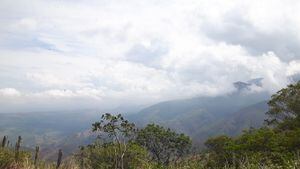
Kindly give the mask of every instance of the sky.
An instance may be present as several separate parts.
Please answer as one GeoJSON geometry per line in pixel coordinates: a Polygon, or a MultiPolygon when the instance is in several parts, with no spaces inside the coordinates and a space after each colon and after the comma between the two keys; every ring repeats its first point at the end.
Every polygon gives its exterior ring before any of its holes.
{"type": "Polygon", "coordinates": [[[147,105],[166,100],[203,96],[213,96],[226,94],[235,90],[232,83],[238,81],[245,81],[255,78],[263,78],[263,90],[272,93],[291,83],[291,77],[300,74],[300,0],[146,0],[16,0],[15,0],[0,0],[0,112],[12,112],[69,109],[102,108],[112,108],[131,105],[147,105]]]}

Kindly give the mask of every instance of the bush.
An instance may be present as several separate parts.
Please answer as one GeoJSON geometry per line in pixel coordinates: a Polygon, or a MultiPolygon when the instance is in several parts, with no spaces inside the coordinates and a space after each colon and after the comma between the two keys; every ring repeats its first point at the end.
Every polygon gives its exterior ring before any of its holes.
{"type": "MultiPolygon", "coordinates": [[[[119,145],[111,143],[101,144],[97,144],[96,142],[96,144],[88,146],[83,149],[83,153],[79,158],[83,155],[83,159],[78,159],[84,161],[84,165],[85,167],[95,169],[95,168],[100,169],[105,169],[116,168],[115,164],[116,155],[115,151],[118,147],[119,145]]],[[[148,152],[142,147],[134,143],[130,142],[126,147],[127,151],[125,155],[124,156],[124,168],[128,169],[143,168],[147,165],[152,165],[149,159],[148,152]]]]}

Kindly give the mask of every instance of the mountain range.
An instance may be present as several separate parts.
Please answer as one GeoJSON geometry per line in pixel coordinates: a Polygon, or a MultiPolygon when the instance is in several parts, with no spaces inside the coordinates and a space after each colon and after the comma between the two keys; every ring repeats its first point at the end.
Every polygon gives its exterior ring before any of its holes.
{"type": "MultiPolygon", "coordinates": [[[[253,88],[262,88],[262,77],[244,82],[234,82],[235,91],[226,95],[197,97],[186,99],[165,101],[146,107],[138,112],[125,114],[125,117],[137,124],[138,127],[142,127],[149,123],[154,123],[168,127],[191,136],[195,144],[203,145],[203,143],[207,138],[222,134],[234,136],[240,133],[245,129],[252,127],[256,128],[262,126],[265,118],[265,112],[268,110],[267,101],[271,96],[266,92],[259,90],[252,91],[253,88]]],[[[62,148],[68,154],[77,149],[79,145],[92,143],[96,136],[89,131],[92,123],[99,120],[101,115],[98,111],[79,110],[70,112],[47,112],[41,113],[37,112],[27,113],[14,113],[0,114],[0,136],[8,135],[12,141],[20,134],[23,138],[23,146],[32,148],[36,145],[43,147],[42,150],[43,157],[50,159],[55,155],[54,149],[62,148]]],[[[12,145],[15,142],[11,141],[12,145]]]]}

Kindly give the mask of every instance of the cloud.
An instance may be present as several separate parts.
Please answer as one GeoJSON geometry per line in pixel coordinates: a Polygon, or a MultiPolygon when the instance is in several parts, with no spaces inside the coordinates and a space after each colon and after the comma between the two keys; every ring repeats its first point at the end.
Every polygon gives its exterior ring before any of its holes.
{"type": "Polygon", "coordinates": [[[37,101],[40,109],[53,107],[62,108],[71,107],[75,108],[110,107],[127,104],[149,104],[165,100],[183,98],[206,95],[210,96],[231,93],[234,89],[232,83],[236,81],[247,81],[253,78],[264,78],[263,82],[264,90],[272,93],[290,83],[290,77],[299,73],[300,22],[297,18],[300,14],[298,10],[299,2],[291,0],[287,2],[268,0],[258,3],[250,0],[242,1],[189,0],[185,1],[176,0],[156,1],[129,0],[125,2],[100,0],[94,1],[39,1],[35,0],[14,2],[5,0],[0,2],[0,82],[0,90],[16,90],[14,95],[1,95],[0,104],[5,104],[13,110],[15,106],[12,100],[5,102],[5,97],[14,97],[16,101],[29,110],[34,108],[31,104],[37,101]]]}
{"type": "Polygon", "coordinates": [[[296,19],[300,14],[298,10],[296,10],[300,5],[299,1],[282,1],[277,0],[273,1],[265,1],[261,2],[245,1],[238,1],[228,8],[224,8],[220,6],[216,7],[221,12],[216,12],[214,16],[205,12],[201,13],[201,17],[205,20],[200,25],[201,31],[204,31],[207,36],[217,41],[224,41],[233,44],[240,45],[247,49],[252,55],[259,55],[271,51],[277,54],[280,59],[286,61],[290,61],[296,59],[300,59],[300,36],[299,32],[300,22],[296,19]]]}
{"type": "Polygon", "coordinates": [[[4,89],[0,89],[0,96],[5,97],[19,97],[21,94],[19,91],[13,88],[2,88],[4,89]]]}
{"type": "Polygon", "coordinates": [[[291,76],[293,75],[300,74],[300,60],[295,60],[290,62],[288,68],[287,67],[288,71],[287,69],[287,75],[291,76]]]}
{"type": "Polygon", "coordinates": [[[158,65],[161,60],[163,56],[167,54],[169,49],[168,48],[166,44],[157,40],[153,40],[150,42],[142,42],[139,44],[137,44],[130,48],[130,49],[126,54],[127,60],[133,62],[140,63],[151,67],[152,66],[158,66],[158,65]]]}

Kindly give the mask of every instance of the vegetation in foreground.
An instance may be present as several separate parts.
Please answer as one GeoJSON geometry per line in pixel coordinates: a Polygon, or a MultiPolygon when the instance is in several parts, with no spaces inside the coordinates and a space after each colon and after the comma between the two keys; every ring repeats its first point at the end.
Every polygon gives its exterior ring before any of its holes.
{"type": "Polygon", "coordinates": [[[283,89],[273,95],[269,103],[268,118],[264,127],[257,129],[249,129],[239,136],[235,137],[221,136],[208,139],[205,144],[207,148],[205,151],[196,153],[191,151],[192,147],[192,143],[190,138],[183,134],[179,134],[173,131],[154,124],[149,124],[145,128],[138,130],[133,123],[131,123],[119,115],[103,114],[99,122],[95,122],[92,126],[93,131],[99,133],[99,137],[94,144],[81,147],[79,151],[73,156],[62,161],[62,154],[59,152],[57,163],[52,164],[39,161],[37,150],[33,153],[33,158],[30,152],[20,150],[21,138],[20,136],[14,148],[8,147],[6,138],[3,139],[0,151],[0,169],[31,169],[35,168],[46,169],[58,168],[75,169],[138,169],[197,169],[212,168],[229,169],[234,168],[257,169],[273,169],[280,168],[293,169],[300,168],[300,82],[283,89]]]}

